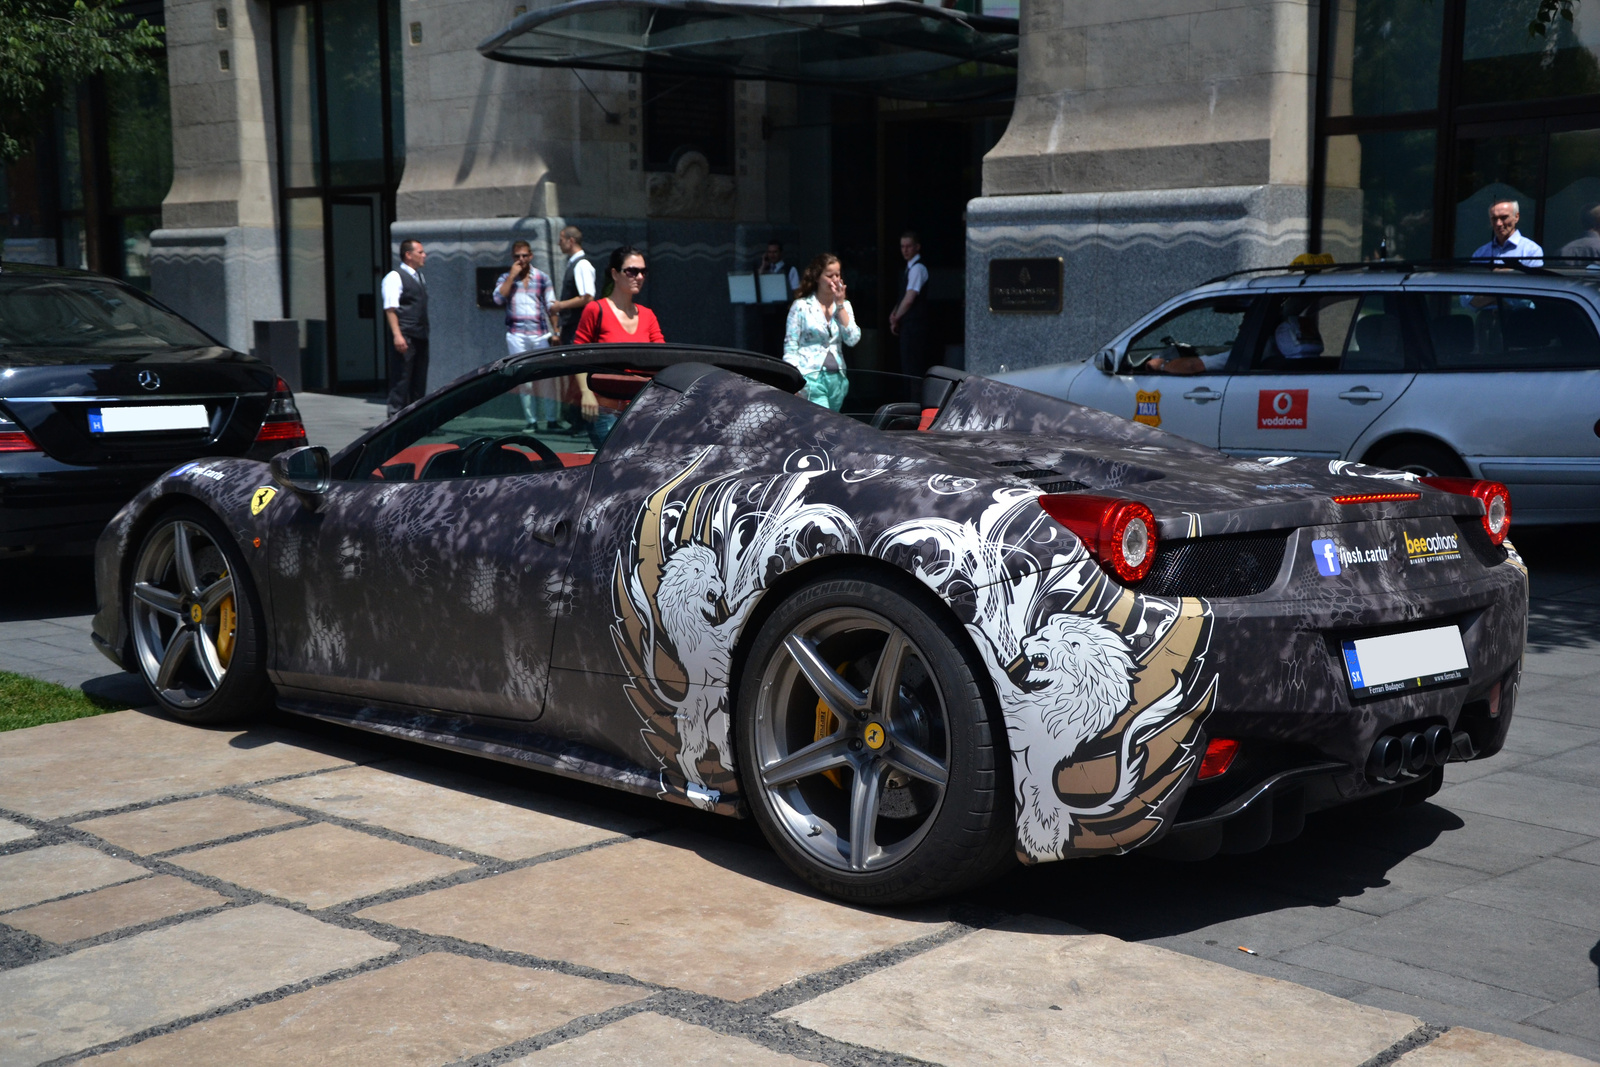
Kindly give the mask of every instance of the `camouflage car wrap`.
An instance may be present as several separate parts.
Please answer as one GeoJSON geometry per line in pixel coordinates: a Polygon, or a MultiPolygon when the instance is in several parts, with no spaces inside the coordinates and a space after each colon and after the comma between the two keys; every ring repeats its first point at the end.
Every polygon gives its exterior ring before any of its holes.
{"type": "Polygon", "coordinates": [[[265,464],[221,460],[161,477],[117,516],[100,541],[97,640],[113,656],[124,648],[123,586],[142,534],[175,501],[209,507],[236,538],[268,617],[270,676],[286,709],[517,762],[725,813],[743,810],[733,736],[742,654],[773,605],[803,584],[846,567],[920,585],[932,606],[957,620],[984,667],[1009,758],[1019,857],[1031,863],[1152,844],[1185,820],[1224,813],[1253,781],[1194,787],[1208,736],[1258,740],[1271,757],[1250,775],[1263,781],[1287,768],[1321,767],[1324,806],[1381,789],[1362,770],[1375,738],[1417,722],[1473,731],[1475,756],[1495,752],[1509,723],[1526,626],[1526,576],[1514,554],[1470,539],[1482,512],[1477,500],[1407,483],[1417,499],[1336,504],[1334,496],[1392,488],[1401,475],[1348,464],[1276,457],[1240,461],[1156,430],[986,379],[962,378],[927,432],[882,432],[729,370],[682,363],[641,390],[591,464],[533,474],[406,483],[338,481],[315,502],[274,487],[265,464]],[[1046,491],[1136,498],[1154,511],[1165,551],[1272,538],[1279,561],[1247,595],[1195,595],[1182,575],[1123,586],[1038,501],[1046,491]],[[1357,701],[1334,653],[1338,637],[1412,626],[1432,619],[1458,622],[1471,668],[1462,684],[1357,701]],[[1319,574],[1311,541],[1335,540],[1363,558],[1334,580],[1319,574]],[[1406,558],[1407,539],[1454,535],[1460,551],[1419,565],[1406,558]]]}

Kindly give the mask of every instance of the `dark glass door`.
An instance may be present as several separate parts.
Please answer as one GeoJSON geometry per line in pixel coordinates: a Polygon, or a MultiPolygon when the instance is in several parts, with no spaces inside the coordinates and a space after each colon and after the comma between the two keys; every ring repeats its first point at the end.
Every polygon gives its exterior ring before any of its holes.
{"type": "Polygon", "coordinates": [[[378,327],[378,284],[383,263],[381,202],[377,194],[333,197],[330,202],[328,235],[332,316],[338,381],[343,389],[376,388],[385,377],[381,360],[383,354],[378,327]]]}
{"type": "Polygon", "coordinates": [[[385,377],[386,350],[380,334],[378,281],[388,264],[389,225],[394,215],[394,194],[405,162],[398,0],[293,0],[276,6],[274,24],[280,191],[283,198],[284,303],[288,317],[299,320],[306,385],[346,392],[379,392],[385,377]]]}

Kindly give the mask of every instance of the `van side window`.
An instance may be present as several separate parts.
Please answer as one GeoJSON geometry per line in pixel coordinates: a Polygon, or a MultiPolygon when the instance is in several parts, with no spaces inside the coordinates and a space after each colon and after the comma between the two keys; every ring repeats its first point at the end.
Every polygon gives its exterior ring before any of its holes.
{"type": "Polygon", "coordinates": [[[1129,342],[1125,358],[1128,365],[1136,371],[1143,369],[1152,356],[1160,356],[1163,360],[1186,356],[1198,357],[1204,364],[1205,373],[1218,373],[1224,370],[1241,331],[1248,311],[1253,301],[1253,296],[1230,296],[1199,301],[1176,309],[1136,336],[1129,342]]]}
{"type": "Polygon", "coordinates": [[[1600,338],[1586,310],[1574,300],[1543,295],[1524,296],[1488,293],[1426,293],[1423,299],[1436,370],[1512,370],[1600,368],[1600,338]]]}

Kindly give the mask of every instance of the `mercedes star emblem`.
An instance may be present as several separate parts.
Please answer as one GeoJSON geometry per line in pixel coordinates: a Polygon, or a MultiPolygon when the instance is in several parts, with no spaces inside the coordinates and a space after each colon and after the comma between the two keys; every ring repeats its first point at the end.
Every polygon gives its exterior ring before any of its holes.
{"type": "Polygon", "coordinates": [[[148,390],[154,390],[159,388],[161,384],[160,376],[156,372],[149,370],[140,370],[137,375],[137,381],[139,385],[148,390]]]}

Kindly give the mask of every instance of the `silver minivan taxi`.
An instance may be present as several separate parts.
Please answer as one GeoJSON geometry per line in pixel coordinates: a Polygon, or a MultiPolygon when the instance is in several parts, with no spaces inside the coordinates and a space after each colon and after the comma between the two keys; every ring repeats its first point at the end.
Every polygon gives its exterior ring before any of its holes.
{"type": "Polygon", "coordinates": [[[1428,475],[1483,478],[1508,485],[1517,523],[1600,522],[1600,270],[1452,265],[1435,268],[1376,263],[1242,273],[1199,286],[1162,304],[1128,328],[1090,360],[1001,374],[1009,382],[1155,426],[1240,456],[1290,455],[1351,460],[1428,475]]]}

